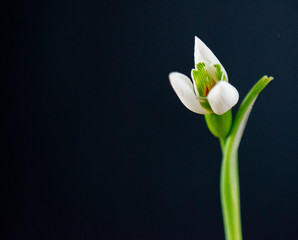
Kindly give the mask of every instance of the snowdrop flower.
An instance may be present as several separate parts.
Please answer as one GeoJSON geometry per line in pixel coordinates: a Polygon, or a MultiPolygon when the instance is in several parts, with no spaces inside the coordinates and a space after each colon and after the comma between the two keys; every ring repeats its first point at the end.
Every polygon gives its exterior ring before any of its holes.
{"type": "Polygon", "coordinates": [[[173,72],[169,74],[169,80],[174,90],[181,101],[189,110],[199,114],[207,114],[214,113],[218,115],[222,115],[234,106],[238,102],[239,96],[237,89],[229,83],[227,74],[224,68],[216,57],[208,47],[197,37],[195,37],[194,59],[196,68],[191,71],[192,82],[187,76],[177,72],[173,72]]]}

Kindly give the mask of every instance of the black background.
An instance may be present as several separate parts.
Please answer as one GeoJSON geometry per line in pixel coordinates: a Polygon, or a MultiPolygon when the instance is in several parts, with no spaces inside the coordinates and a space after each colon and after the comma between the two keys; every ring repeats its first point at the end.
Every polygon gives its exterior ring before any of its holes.
{"type": "Polygon", "coordinates": [[[179,71],[189,76],[193,65],[193,47],[195,34],[201,38],[221,61],[228,73],[230,82],[238,89],[241,101],[253,84],[266,73],[276,78],[260,95],[251,114],[240,148],[239,156],[243,233],[245,239],[297,239],[298,194],[297,103],[298,80],[297,75],[297,18],[298,1],[159,1],[26,1],[5,6],[5,25],[4,64],[5,70],[2,117],[6,121],[2,126],[4,148],[2,157],[3,195],[1,199],[4,233],[7,239],[102,239],[106,240],[127,239],[201,239],[224,239],[219,193],[219,178],[221,155],[218,141],[208,132],[203,117],[187,110],[180,102],[171,88],[168,79],[169,71],[179,71]]]}

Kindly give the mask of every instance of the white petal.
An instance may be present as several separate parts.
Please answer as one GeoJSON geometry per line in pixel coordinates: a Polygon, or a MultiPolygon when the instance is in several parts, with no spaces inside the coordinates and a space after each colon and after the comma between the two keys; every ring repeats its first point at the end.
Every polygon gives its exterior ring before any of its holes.
{"type": "Polygon", "coordinates": [[[238,102],[239,98],[239,94],[237,90],[237,89],[227,82],[223,81],[219,81],[211,90],[208,95],[207,98],[212,109],[216,114],[220,115],[224,113],[230,109],[238,102]]]}
{"type": "Polygon", "coordinates": [[[190,110],[196,113],[201,114],[208,114],[209,112],[203,108],[200,104],[199,100],[197,98],[193,89],[193,86],[190,79],[186,76],[180,73],[176,72],[173,72],[169,74],[169,79],[172,86],[177,95],[183,104],[190,110]]]}
{"type": "Polygon", "coordinates": [[[195,46],[194,53],[195,61],[195,65],[200,62],[207,62],[215,64],[220,64],[219,60],[216,57],[210,49],[197,37],[195,37],[195,46]]]}
{"type": "Polygon", "coordinates": [[[220,62],[210,49],[205,45],[203,41],[202,41],[197,37],[195,35],[195,41],[194,54],[195,68],[197,64],[201,62],[207,63],[211,63],[212,65],[216,64],[220,64],[221,65],[221,69],[226,76],[228,81],[228,76],[224,68],[220,62]]]}

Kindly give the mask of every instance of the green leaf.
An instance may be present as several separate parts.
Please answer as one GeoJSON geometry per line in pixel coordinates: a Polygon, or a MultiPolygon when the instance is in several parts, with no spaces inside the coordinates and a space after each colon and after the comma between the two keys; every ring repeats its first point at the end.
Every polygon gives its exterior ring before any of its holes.
{"type": "Polygon", "coordinates": [[[221,200],[223,213],[224,225],[226,240],[242,240],[241,220],[240,205],[240,189],[239,185],[238,162],[238,148],[249,116],[253,106],[259,94],[273,78],[271,77],[264,76],[256,83],[246,96],[241,105],[236,115],[229,135],[225,138],[221,138],[220,140],[223,156],[221,171],[220,190],[221,188],[221,200]]]}
{"type": "Polygon", "coordinates": [[[247,121],[254,104],[259,94],[267,85],[273,78],[265,75],[255,84],[243,100],[235,117],[232,128],[226,143],[226,148],[233,148],[234,151],[238,149],[244,130],[246,126],[247,121]]]}

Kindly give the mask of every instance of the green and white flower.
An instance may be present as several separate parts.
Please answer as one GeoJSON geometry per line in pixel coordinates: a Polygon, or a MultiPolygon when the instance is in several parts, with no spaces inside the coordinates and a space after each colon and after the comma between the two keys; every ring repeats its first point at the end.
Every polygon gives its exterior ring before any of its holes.
{"type": "Polygon", "coordinates": [[[222,115],[234,106],[238,102],[239,96],[237,89],[228,82],[228,76],[224,68],[216,57],[208,47],[197,37],[195,37],[195,45],[194,54],[195,68],[191,72],[192,82],[186,75],[176,72],[169,73],[170,82],[174,90],[181,101],[189,110],[199,114],[207,114],[214,113],[218,115],[222,115]]]}
{"type": "Polygon", "coordinates": [[[191,71],[192,81],[186,76],[177,72],[173,72],[169,74],[170,83],[181,101],[189,110],[199,114],[204,114],[207,126],[212,134],[219,139],[223,157],[221,167],[220,187],[222,210],[226,240],[242,240],[241,216],[240,211],[240,192],[238,166],[238,148],[251,111],[258,96],[261,92],[273,78],[266,75],[261,78],[252,88],[243,100],[234,118],[230,109],[238,102],[239,96],[237,89],[228,83],[228,77],[224,68],[216,57],[212,52],[199,38],[195,37],[195,50],[194,54],[195,68],[191,71]]]}

